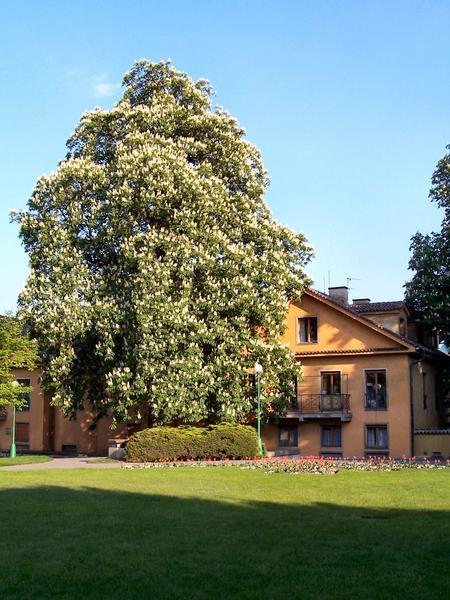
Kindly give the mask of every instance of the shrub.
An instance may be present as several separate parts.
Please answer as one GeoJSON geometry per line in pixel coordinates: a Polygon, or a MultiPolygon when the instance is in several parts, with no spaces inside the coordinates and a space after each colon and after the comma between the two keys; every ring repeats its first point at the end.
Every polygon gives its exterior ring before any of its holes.
{"type": "Polygon", "coordinates": [[[131,462],[154,462],[180,460],[191,460],[231,458],[238,459],[256,457],[258,450],[257,435],[253,427],[243,425],[227,424],[221,424],[204,427],[192,427],[188,426],[174,427],[157,427],[148,429],[135,433],[128,442],[126,449],[126,461],[131,462]]]}
{"type": "Polygon", "coordinates": [[[251,426],[239,425],[225,423],[214,426],[208,428],[206,448],[209,456],[216,459],[229,458],[233,458],[237,459],[244,458],[251,458],[256,456],[258,452],[258,441],[255,429],[251,426]]]}

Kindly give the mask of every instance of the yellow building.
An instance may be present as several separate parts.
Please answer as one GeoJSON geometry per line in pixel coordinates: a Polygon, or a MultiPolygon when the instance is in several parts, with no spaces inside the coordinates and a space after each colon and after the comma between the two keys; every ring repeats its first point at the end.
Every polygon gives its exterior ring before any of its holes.
{"type": "MultiPolygon", "coordinates": [[[[444,404],[440,394],[440,374],[444,364],[450,363],[450,357],[433,346],[433,339],[429,338],[429,346],[410,338],[418,335],[417,327],[408,322],[409,314],[404,302],[371,303],[368,299],[355,300],[349,305],[347,287],[330,288],[328,296],[313,290],[305,290],[300,303],[291,303],[287,317],[287,325],[283,340],[291,349],[302,366],[303,375],[286,416],[271,420],[263,426],[263,436],[266,449],[275,454],[354,456],[383,455],[396,457],[440,453],[450,455],[450,430],[443,429],[447,417],[441,412],[444,404]]],[[[109,438],[126,439],[133,429],[132,424],[111,432],[107,418],[93,428],[90,411],[80,411],[75,421],[69,421],[42,395],[38,372],[16,371],[17,381],[34,386],[26,409],[17,413],[16,438],[18,450],[107,454],[109,438]]],[[[9,409],[0,414],[0,449],[7,450],[11,443],[12,417],[9,409]]]]}
{"type": "MultiPolygon", "coordinates": [[[[371,303],[369,299],[359,299],[349,304],[347,287],[330,288],[328,296],[313,290],[305,290],[300,303],[290,304],[284,339],[302,365],[303,377],[297,386],[297,393],[286,416],[269,422],[263,429],[266,448],[276,454],[300,453],[304,455],[349,456],[363,457],[370,455],[399,457],[416,455],[416,429],[438,429],[443,422],[442,408],[443,400],[439,394],[439,380],[443,365],[449,362],[449,357],[435,348],[421,344],[405,336],[408,325],[408,310],[403,302],[371,303]]],[[[448,448],[438,444],[437,452],[444,450],[450,455],[450,436],[448,436],[448,448]]],[[[429,455],[434,452],[434,441],[429,439],[429,455]]]]}

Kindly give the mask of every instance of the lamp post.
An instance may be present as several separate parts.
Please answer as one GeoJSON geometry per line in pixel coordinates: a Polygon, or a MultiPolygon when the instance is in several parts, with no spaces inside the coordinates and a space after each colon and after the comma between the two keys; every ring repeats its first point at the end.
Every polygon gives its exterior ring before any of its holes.
{"type": "Polygon", "coordinates": [[[263,450],[261,436],[261,375],[263,371],[262,365],[258,363],[255,363],[254,370],[256,378],[257,392],[257,425],[258,443],[259,455],[262,456],[263,454],[263,450]]]}
{"type": "MultiPolygon", "coordinates": [[[[16,410],[15,403],[13,403],[12,425],[12,441],[10,451],[10,457],[15,459],[16,455],[15,432],[16,428],[16,410]]],[[[14,381],[13,384],[15,386],[19,385],[18,381],[14,381]]]]}

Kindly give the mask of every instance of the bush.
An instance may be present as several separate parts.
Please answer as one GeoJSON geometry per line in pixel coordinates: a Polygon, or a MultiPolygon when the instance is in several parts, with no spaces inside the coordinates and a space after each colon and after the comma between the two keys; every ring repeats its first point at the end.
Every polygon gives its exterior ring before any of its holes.
{"type": "Polygon", "coordinates": [[[226,423],[204,427],[192,427],[188,426],[174,427],[157,427],[148,429],[135,433],[128,442],[126,449],[126,461],[131,462],[152,462],[182,460],[194,460],[211,459],[218,460],[226,458],[238,459],[255,457],[258,452],[258,445],[256,432],[253,427],[226,423]]]}

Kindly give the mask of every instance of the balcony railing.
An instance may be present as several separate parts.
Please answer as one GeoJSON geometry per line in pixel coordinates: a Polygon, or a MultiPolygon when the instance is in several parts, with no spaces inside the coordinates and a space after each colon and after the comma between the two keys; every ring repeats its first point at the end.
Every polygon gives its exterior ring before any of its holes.
{"type": "Polygon", "coordinates": [[[350,394],[303,394],[292,400],[290,408],[287,412],[292,412],[304,414],[316,414],[337,413],[350,413],[350,394]]]}

